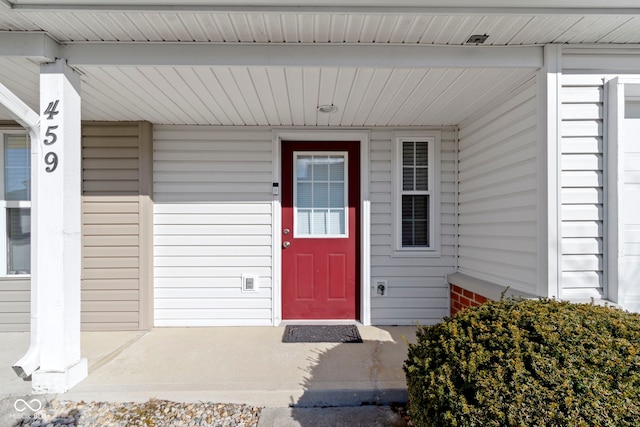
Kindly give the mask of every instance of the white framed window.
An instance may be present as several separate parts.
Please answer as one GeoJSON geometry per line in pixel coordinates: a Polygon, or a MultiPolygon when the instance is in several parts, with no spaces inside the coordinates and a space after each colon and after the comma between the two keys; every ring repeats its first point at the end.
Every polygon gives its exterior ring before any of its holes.
{"type": "Polygon", "coordinates": [[[348,238],[348,152],[311,152],[303,151],[294,153],[294,236],[298,238],[348,238]]]}
{"type": "Polygon", "coordinates": [[[31,268],[30,260],[31,200],[31,171],[30,142],[27,134],[19,131],[6,131],[0,130],[0,164],[2,168],[0,175],[0,240],[4,246],[4,250],[0,250],[0,276],[29,275],[31,268]]]}
{"type": "Polygon", "coordinates": [[[394,167],[393,180],[394,202],[393,213],[395,250],[393,255],[410,256],[439,256],[440,244],[439,227],[440,205],[440,132],[423,132],[418,134],[397,134],[394,141],[394,167]]]}

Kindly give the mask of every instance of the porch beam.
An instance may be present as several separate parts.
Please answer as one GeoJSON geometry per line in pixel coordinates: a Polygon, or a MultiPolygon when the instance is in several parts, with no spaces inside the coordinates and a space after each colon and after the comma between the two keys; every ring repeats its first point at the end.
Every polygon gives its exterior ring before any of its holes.
{"type": "Polygon", "coordinates": [[[640,58],[638,57],[639,49],[629,49],[621,51],[617,51],[612,49],[608,51],[599,49],[592,49],[588,52],[580,53],[582,52],[569,53],[562,56],[562,65],[563,69],[599,71],[608,71],[610,74],[612,69],[619,71],[630,71],[637,72],[640,68],[640,58]]]}
{"type": "Polygon", "coordinates": [[[543,66],[543,48],[536,46],[517,47],[441,46],[340,45],[274,45],[236,44],[232,45],[191,43],[76,43],[61,45],[61,56],[66,58],[70,66],[209,66],[269,66],[378,67],[401,68],[427,67],[454,68],[527,68],[536,69],[543,66]]]}
{"type": "Polygon", "coordinates": [[[42,32],[0,32],[0,56],[25,57],[29,58],[39,63],[52,62],[59,57],[59,43],[47,34],[42,32]]]}

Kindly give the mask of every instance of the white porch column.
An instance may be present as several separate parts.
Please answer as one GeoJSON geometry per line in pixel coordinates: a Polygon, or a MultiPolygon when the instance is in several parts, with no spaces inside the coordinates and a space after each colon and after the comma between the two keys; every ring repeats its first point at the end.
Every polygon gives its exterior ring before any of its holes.
{"type": "Polygon", "coordinates": [[[562,45],[546,45],[544,49],[544,66],[537,73],[538,97],[538,205],[539,209],[538,240],[538,253],[537,296],[561,298],[561,279],[562,273],[561,259],[560,206],[560,191],[561,187],[560,178],[561,167],[560,162],[561,147],[560,110],[559,110],[562,85],[562,45]]]}
{"type": "Polygon", "coordinates": [[[40,152],[38,163],[32,165],[37,175],[37,185],[32,200],[35,236],[34,251],[32,285],[37,287],[42,303],[39,321],[41,325],[40,366],[32,375],[32,386],[34,393],[61,393],[67,391],[87,376],[87,361],[80,356],[80,286],[81,264],[81,142],[80,77],[63,60],[41,65],[40,88],[40,152]]]}

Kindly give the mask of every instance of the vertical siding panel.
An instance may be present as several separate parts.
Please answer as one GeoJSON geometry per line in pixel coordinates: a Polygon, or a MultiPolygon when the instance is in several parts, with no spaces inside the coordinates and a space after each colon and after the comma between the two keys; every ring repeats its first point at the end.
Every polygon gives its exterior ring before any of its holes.
{"type": "Polygon", "coordinates": [[[144,322],[142,318],[148,311],[144,311],[141,290],[147,289],[150,278],[143,274],[148,268],[149,256],[141,256],[141,252],[151,245],[147,241],[150,235],[144,231],[143,224],[150,222],[150,213],[141,206],[142,195],[145,191],[148,199],[148,178],[144,185],[140,175],[142,167],[150,155],[148,146],[145,153],[144,138],[150,139],[151,125],[147,123],[129,122],[94,122],[83,124],[83,213],[82,306],[81,317],[83,330],[132,330],[150,327],[149,322],[144,322]]]}
{"type": "Polygon", "coordinates": [[[238,130],[166,126],[156,128],[154,136],[154,201],[155,325],[164,326],[270,325],[272,321],[271,202],[272,161],[271,130],[264,128],[257,130],[238,130]],[[259,292],[242,292],[241,274],[256,274],[259,278],[259,292]]]}
{"type": "Polygon", "coordinates": [[[393,130],[375,130],[371,135],[370,175],[371,221],[371,283],[375,284],[377,280],[384,280],[388,282],[387,295],[380,297],[372,289],[371,316],[373,324],[382,325],[423,324],[434,324],[449,314],[449,287],[445,276],[455,271],[455,167],[456,135],[453,128],[442,129],[441,150],[441,196],[441,211],[439,231],[441,235],[441,257],[406,257],[394,255],[394,232],[392,228],[392,170],[393,130]]]}
{"type": "Polygon", "coordinates": [[[537,113],[536,86],[533,80],[513,94],[499,106],[460,126],[459,139],[459,272],[474,277],[535,294],[537,285],[537,222],[540,215],[537,205],[537,113]]]}
{"type": "Polygon", "coordinates": [[[603,236],[604,209],[603,204],[603,110],[604,88],[601,83],[589,83],[577,76],[564,75],[561,97],[561,202],[562,256],[562,296],[567,297],[603,297],[603,259],[604,255],[603,236]]]}

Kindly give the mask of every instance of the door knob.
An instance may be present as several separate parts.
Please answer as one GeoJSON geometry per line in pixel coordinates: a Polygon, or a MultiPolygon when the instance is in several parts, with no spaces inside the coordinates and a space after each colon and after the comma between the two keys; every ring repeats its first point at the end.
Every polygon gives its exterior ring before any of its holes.
{"type": "Polygon", "coordinates": [[[283,248],[285,248],[285,249],[289,247],[290,246],[290,242],[288,241],[284,241],[283,244],[283,248]]]}

